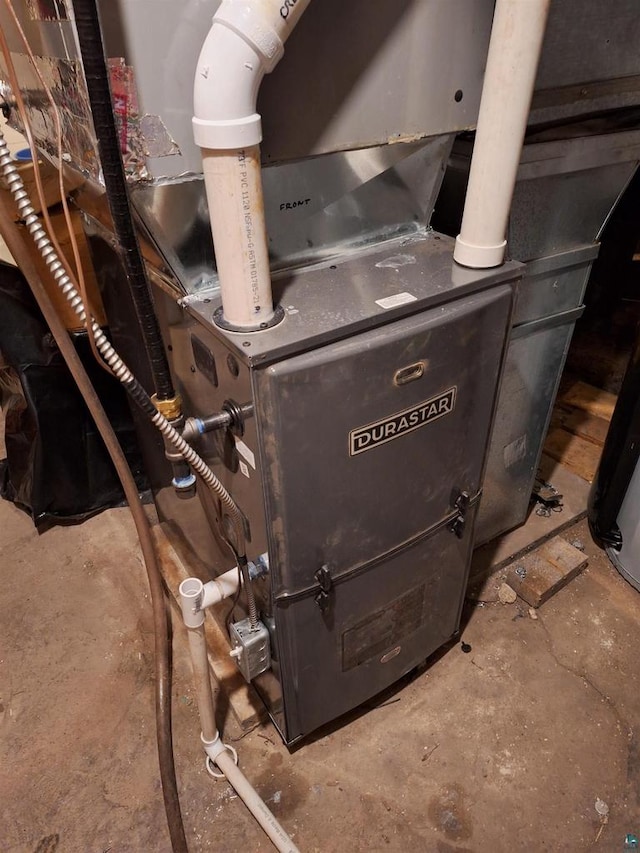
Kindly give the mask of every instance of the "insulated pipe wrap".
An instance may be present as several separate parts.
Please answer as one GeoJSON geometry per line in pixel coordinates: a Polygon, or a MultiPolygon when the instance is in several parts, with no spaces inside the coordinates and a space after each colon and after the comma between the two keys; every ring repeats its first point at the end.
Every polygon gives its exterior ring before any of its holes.
{"type": "Polygon", "coordinates": [[[172,399],[175,395],[165,350],[150,292],[143,260],[134,226],[121,154],[119,138],[113,113],[112,99],[98,13],[95,0],[74,0],[74,16],[93,120],[98,138],[98,145],[107,197],[115,231],[152,373],[156,393],[159,400],[172,399]]]}

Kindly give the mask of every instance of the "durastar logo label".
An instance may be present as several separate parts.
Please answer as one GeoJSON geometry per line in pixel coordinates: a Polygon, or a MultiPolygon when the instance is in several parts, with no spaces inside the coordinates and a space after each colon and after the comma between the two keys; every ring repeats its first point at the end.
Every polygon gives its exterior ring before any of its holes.
{"type": "Polygon", "coordinates": [[[455,406],[457,388],[455,386],[430,399],[389,417],[349,432],[349,451],[351,457],[372,449],[415,430],[452,412],[455,406]]]}

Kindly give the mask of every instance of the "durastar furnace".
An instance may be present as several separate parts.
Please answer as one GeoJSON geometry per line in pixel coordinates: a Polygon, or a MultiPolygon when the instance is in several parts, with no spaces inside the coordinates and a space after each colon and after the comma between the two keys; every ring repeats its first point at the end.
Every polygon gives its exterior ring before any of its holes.
{"type": "Polygon", "coordinates": [[[221,408],[228,399],[254,414],[244,422],[244,435],[204,435],[200,449],[233,494],[246,517],[252,555],[268,552],[269,572],[254,583],[263,622],[270,634],[272,668],[253,680],[288,744],[367,700],[424,660],[458,631],[488,441],[511,314],[512,287],[519,274],[514,264],[489,272],[466,271],[452,264],[452,240],[430,233],[402,245],[388,245],[334,264],[289,274],[275,283],[275,293],[288,315],[279,326],[251,336],[224,332],[214,322],[217,300],[191,299],[184,314],[168,326],[183,396],[202,414],[221,408]]]}

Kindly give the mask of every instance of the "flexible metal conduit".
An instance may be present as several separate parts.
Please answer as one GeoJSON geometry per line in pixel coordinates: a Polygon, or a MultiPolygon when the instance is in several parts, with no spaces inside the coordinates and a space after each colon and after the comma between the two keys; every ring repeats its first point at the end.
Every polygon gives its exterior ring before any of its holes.
{"type": "MultiPolygon", "coordinates": [[[[173,755],[171,719],[170,619],[148,519],[140,500],[136,484],[114,431],[77,353],[43,285],[20,232],[7,208],[7,202],[0,197],[0,232],[29,285],[70,371],[94,420],[117,472],[135,524],[143,555],[150,589],[154,623],[155,663],[155,697],[156,731],[160,772],[167,821],[174,853],[188,853],[182,820],[178,795],[173,755]]],[[[13,163],[0,129],[0,169],[4,174],[8,174],[7,163],[13,163]]]]}
{"type": "Polygon", "coordinates": [[[95,0],[73,0],[74,16],[93,120],[96,131],[107,199],[140,327],[151,369],[157,398],[161,401],[174,398],[175,394],[163,342],[151,296],[144,263],[135,231],[120,148],[120,142],[114,117],[107,65],[105,58],[100,22],[95,0]]]}
{"type": "Polygon", "coordinates": [[[260,329],[277,321],[273,303],[265,221],[259,145],[262,139],[261,119],[256,110],[257,95],[264,74],[272,71],[284,53],[284,44],[311,0],[223,0],[215,15],[197,64],[194,88],[194,112],[193,127],[195,143],[202,149],[204,177],[222,299],[224,326],[232,330],[249,331],[260,329]]]}
{"type": "MultiPolygon", "coordinates": [[[[96,321],[91,319],[91,325],[98,350],[115,375],[122,383],[132,398],[149,417],[162,434],[176,449],[184,459],[200,476],[220,502],[223,512],[230,516],[236,531],[237,541],[236,546],[240,556],[244,556],[244,522],[241,514],[231,496],[204,461],[160,412],[155,407],[149,396],[119,356],[96,321]]],[[[84,326],[86,314],[82,299],[68,275],[34,209],[15,164],[12,159],[4,137],[0,132],[0,171],[5,178],[16,203],[20,215],[60,289],[84,326]]]]}

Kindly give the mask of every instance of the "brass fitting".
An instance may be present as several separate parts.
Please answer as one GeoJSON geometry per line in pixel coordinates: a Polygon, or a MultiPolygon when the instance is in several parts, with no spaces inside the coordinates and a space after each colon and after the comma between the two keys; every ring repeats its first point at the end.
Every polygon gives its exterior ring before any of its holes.
{"type": "Polygon", "coordinates": [[[172,398],[165,400],[158,400],[157,395],[155,394],[150,398],[156,408],[167,420],[171,422],[180,418],[182,414],[182,400],[179,394],[177,394],[172,398]]]}

